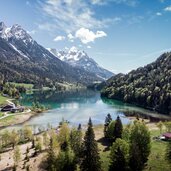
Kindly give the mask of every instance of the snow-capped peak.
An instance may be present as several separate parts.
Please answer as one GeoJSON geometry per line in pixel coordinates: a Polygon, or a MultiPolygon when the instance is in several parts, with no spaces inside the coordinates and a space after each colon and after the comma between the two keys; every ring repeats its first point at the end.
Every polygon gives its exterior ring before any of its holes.
{"type": "Polygon", "coordinates": [[[3,23],[5,22],[0,22],[0,37],[4,38],[5,40],[7,33],[7,28],[5,24],[3,23]]]}
{"type": "Polygon", "coordinates": [[[18,40],[21,40],[26,44],[30,42],[33,42],[33,39],[32,38],[20,25],[16,24],[11,27],[6,27],[6,25],[2,22],[0,22],[0,37],[2,37],[4,39],[8,40],[10,38],[14,38],[18,40]]]}
{"type": "Polygon", "coordinates": [[[56,49],[47,48],[50,52],[61,60],[68,63],[69,64],[75,67],[78,67],[83,69],[89,72],[96,74],[99,78],[103,78],[104,80],[112,76],[114,74],[104,69],[97,64],[93,59],[89,57],[85,51],[82,51],[77,48],[77,47],[74,46],[69,49],[70,50],[64,51],[58,51],[57,53],[56,49]]]}
{"type": "Polygon", "coordinates": [[[74,46],[69,49],[69,53],[73,52],[77,53],[78,51],[77,47],[74,46]]]}

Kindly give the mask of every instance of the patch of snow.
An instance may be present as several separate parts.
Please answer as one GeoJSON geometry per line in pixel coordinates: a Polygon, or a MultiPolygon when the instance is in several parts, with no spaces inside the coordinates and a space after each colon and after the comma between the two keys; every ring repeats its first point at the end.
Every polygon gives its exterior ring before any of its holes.
{"type": "Polygon", "coordinates": [[[29,59],[24,53],[17,49],[14,45],[10,43],[10,44],[13,48],[13,49],[19,53],[19,54],[28,59],[29,59]]]}

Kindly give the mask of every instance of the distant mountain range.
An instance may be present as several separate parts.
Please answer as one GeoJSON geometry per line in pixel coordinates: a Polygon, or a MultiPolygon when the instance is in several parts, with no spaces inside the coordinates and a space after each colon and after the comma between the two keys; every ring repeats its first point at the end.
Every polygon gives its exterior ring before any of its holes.
{"type": "Polygon", "coordinates": [[[62,61],[55,56],[42,46],[37,43],[20,25],[16,24],[9,28],[2,22],[0,24],[0,78],[9,81],[29,83],[37,84],[35,85],[40,86],[44,85],[49,86],[54,85],[58,83],[70,83],[75,84],[88,85],[98,81],[103,81],[104,79],[91,72],[80,67],[74,67],[66,62],[62,61]]]}
{"type": "Polygon", "coordinates": [[[93,59],[89,57],[85,51],[78,50],[76,47],[72,47],[67,51],[57,51],[56,49],[48,48],[47,48],[48,50],[62,61],[63,61],[71,65],[71,66],[81,68],[87,71],[88,72],[94,73],[99,79],[101,79],[105,80],[113,76],[114,74],[111,72],[99,66],[93,59]]]}
{"type": "Polygon", "coordinates": [[[125,75],[123,74],[119,74],[109,79],[106,84],[107,84],[103,89],[101,95],[112,99],[116,99],[121,100],[125,102],[135,104],[139,106],[153,110],[162,113],[171,115],[171,52],[169,53],[165,53],[162,55],[154,62],[145,66],[132,71],[125,75]]]}

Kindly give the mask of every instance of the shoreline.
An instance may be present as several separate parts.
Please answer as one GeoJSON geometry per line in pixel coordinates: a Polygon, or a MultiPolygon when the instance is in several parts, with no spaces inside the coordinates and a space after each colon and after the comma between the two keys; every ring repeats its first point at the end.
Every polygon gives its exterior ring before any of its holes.
{"type": "MultiPolygon", "coordinates": [[[[2,119],[2,123],[0,119],[0,131],[4,129],[12,126],[16,126],[22,124],[23,124],[40,114],[42,114],[47,111],[49,111],[49,109],[41,112],[28,111],[30,112],[27,113],[21,113],[13,115],[12,113],[11,115],[9,114],[6,118],[8,119],[2,119]],[[8,118],[8,117],[11,117],[12,115],[12,118],[8,118]],[[9,119],[9,121],[7,121],[5,120],[8,120],[9,119]],[[5,123],[6,122],[8,123],[5,123]]],[[[154,124],[160,121],[167,121],[171,120],[171,117],[167,116],[168,115],[163,115],[160,117],[161,116],[155,116],[155,117],[147,113],[143,113],[136,111],[120,111],[124,114],[123,118],[124,117],[128,119],[133,121],[137,119],[137,117],[145,121],[147,125],[156,125],[154,124]],[[162,117],[163,116],[163,119],[162,117]]],[[[7,99],[6,101],[13,104],[13,102],[11,102],[15,99],[7,99]]],[[[96,126],[99,125],[98,123],[96,126]]],[[[27,108],[26,105],[25,107],[27,108]]]]}

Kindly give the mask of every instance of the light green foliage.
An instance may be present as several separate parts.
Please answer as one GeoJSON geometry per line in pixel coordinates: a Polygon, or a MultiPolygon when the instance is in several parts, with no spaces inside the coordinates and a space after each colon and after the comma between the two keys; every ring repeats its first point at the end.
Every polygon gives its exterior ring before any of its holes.
{"type": "Polygon", "coordinates": [[[125,126],[122,133],[122,139],[128,142],[130,141],[131,125],[132,124],[129,124],[125,126]]]}
{"type": "Polygon", "coordinates": [[[17,145],[14,149],[14,150],[13,158],[15,165],[18,165],[19,160],[21,159],[21,155],[20,150],[18,146],[17,145]]]}
{"type": "Polygon", "coordinates": [[[145,163],[148,161],[148,157],[150,153],[151,143],[150,145],[151,140],[150,133],[148,129],[144,123],[143,122],[135,121],[131,129],[130,140],[130,166],[133,171],[141,171],[144,167],[145,163]]]}
{"type": "Polygon", "coordinates": [[[33,137],[33,133],[32,128],[28,126],[24,126],[23,131],[23,133],[24,139],[31,140],[33,137]]]}
{"type": "Polygon", "coordinates": [[[163,124],[165,125],[166,129],[167,132],[171,132],[171,122],[164,122],[163,124]]]}
{"type": "Polygon", "coordinates": [[[6,104],[7,102],[5,101],[9,98],[2,96],[0,93],[0,105],[6,104]]]}
{"type": "Polygon", "coordinates": [[[49,136],[48,136],[47,132],[44,132],[43,135],[43,144],[45,147],[46,148],[47,148],[50,142],[49,136]]]}
{"type": "Polygon", "coordinates": [[[70,144],[72,149],[76,155],[77,159],[79,160],[81,154],[82,146],[82,134],[81,130],[72,129],[70,135],[70,144]]]}
{"type": "Polygon", "coordinates": [[[36,101],[37,102],[33,102],[32,105],[32,111],[39,113],[40,113],[46,110],[46,107],[38,102],[36,101]]]}
{"type": "Polygon", "coordinates": [[[75,171],[76,169],[76,164],[75,155],[73,151],[69,148],[65,151],[60,151],[58,157],[57,155],[56,164],[56,170],[59,171],[75,171]]]}
{"type": "Polygon", "coordinates": [[[114,140],[114,133],[113,135],[115,126],[115,121],[111,121],[109,125],[106,130],[106,137],[112,140],[113,138],[114,140]]]}
{"type": "Polygon", "coordinates": [[[41,152],[42,148],[42,138],[41,137],[37,137],[36,142],[35,149],[39,152],[41,152]]]}
{"type": "Polygon", "coordinates": [[[109,170],[111,171],[116,170],[120,171],[124,171],[128,170],[129,154],[129,145],[126,141],[119,138],[113,143],[113,144],[111,148],[110,155],[110,165],[109,170]]]}
{"type": "Polygon", "coordinates": [[[63,123],[60,128],[60,129],[59,133],[57,137],[58,141],[61,145],[66,142],[68,143],[69,140],[70,130],[67,123],[63,123]]]}
{"type": "Polygon", "coordinates": [[[160,135],[162,133],[163,127],[163,125],[164,127],[163,122],[159,121],[156,125],[159,129],[160,131],[160,135]]]}
{"type": "Polygon", "coordinates": [[[19,141],[19,137],[20,138],[18,134],[15,129],[13,129],[10,136],[10,140],[14,149],[15,145],[17,145],[19,141]]]}

